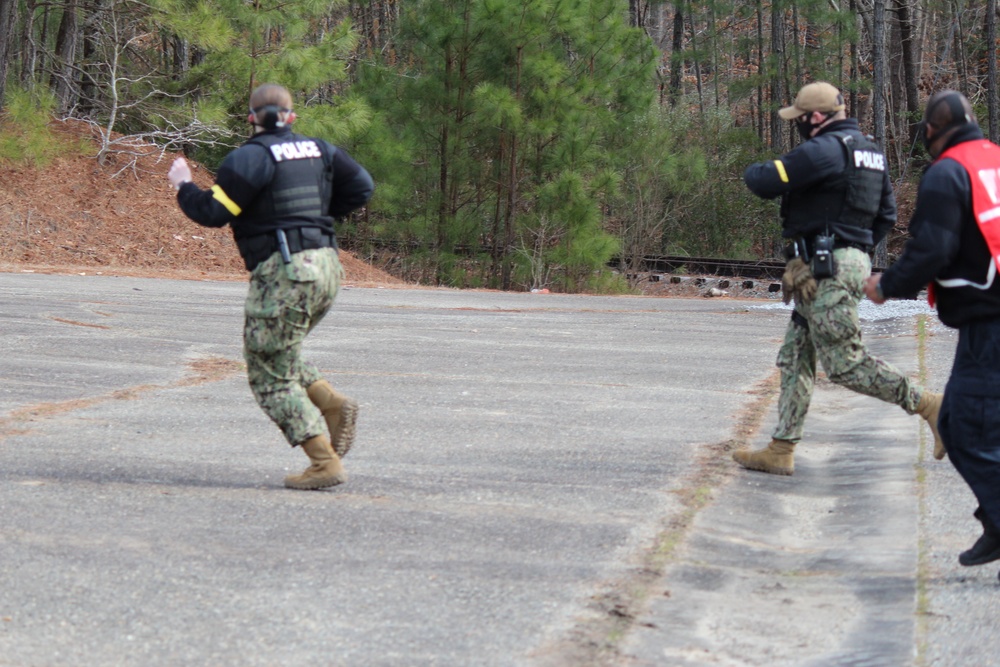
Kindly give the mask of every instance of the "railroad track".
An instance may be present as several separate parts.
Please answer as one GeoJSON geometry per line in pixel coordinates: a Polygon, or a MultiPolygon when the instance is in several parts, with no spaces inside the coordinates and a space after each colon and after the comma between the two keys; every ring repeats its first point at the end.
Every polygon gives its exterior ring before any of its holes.
{"type": "MultiPolygon", "coordinates": [[[[779,281],[787,263],[783,260],[744,260],[679,256],[645,256],[635,268],[623,266],[621,258],[614,258],[608,262],[608,266],[629,274],[642,273],[657,277],[652,280],[660,280],[664,274],[704,276],[714,276],[733,279],[751,279],[761,281],[779,281]]],[[[365,238],[364,242],[382,247],[390,247],[400,249],[413,249],[423,247],[416,244],[390,243],[365,238]]],[[[472,254],[476,251],[463,245],[452,249],[457,254],[472,254]]],[[[875,273],[883,269],[873,269],[875,273]]]]}
{"type": "MultiPolygon", "coordinates": [[[[777,260],[742,260],[665,256],[647,256],[640,262],[639,273],[665,274],[708,275],[731,278],[748,278],[760,280],[779,280],[784,270],[785,262],[777,260]]],[[[610,265],[620,269],[620,260],[613,260],[610,265]]]]}
{"type": "MultiPolygon", "coordinates": [[[[707,275],[729,278],[743,278],[774,281],[780,280],[786,264],[785,260],[741,260],[668,256],[649,256],[642,259],[640,273],[659,274],[707,275]]],[[[609,264],[615,268],[621,269],[620,260],[616,259],[609,264]]],[[[885,269],[873,267],[872,273],[880,273],[885,269]]]]}

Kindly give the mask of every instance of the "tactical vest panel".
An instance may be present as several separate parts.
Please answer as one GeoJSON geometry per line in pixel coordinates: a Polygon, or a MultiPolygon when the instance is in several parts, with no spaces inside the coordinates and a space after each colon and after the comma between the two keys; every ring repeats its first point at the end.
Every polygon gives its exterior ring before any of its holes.
{"type": "Polygon", "coordinates": [[[259,193],[257,197],[240,217],[239,232],[241,237],[252,236],[281,228],[316,227],[333,233],[333,222],[329,214],[331,172],[330,161],[324,155],[320,142],[300,135],[278,135],[262,133],[249,141],[264,146],[274,164],[275,171],[271,183],[259,193]]]}
{"type": "Polygon", "coordinates": [[[843,172],[810,188],[790,194],[783,200],[782,211],[786,229],[802,236],[810,237],[820,233],[836,232],[838,228],[849,227],[870,230],[880,206],[884,174],[887,167],[885,157],[873,140],[860,133],[852,132],[833,132],[829,135],[836,137],[844,149],[847,163],[843,172]]]}
{"type": "Polygon", "coordinates": [[[848,166],[847,171],[847,195],[840,221],[845,224],[864,229],[871,229],[881,202],[884,179],[887,168],[886,158],[874,141],[865,136],[845,133],[842,137],[842,142],[847,151],[848,166]]]}

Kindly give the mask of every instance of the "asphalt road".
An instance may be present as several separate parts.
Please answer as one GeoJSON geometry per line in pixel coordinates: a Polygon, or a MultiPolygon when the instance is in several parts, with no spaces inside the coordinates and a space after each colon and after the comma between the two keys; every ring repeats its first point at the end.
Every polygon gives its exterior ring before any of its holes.
{"type": "MultiPolygon", "coordinates": [[[[817,390],[795,477],[783,478],[737,470],[727,454],[734,446],[765,443],[774,420],[775,356],[789,313],[771,303],[717,299],[693,300],[347,288],[305,347],[332,383],[361,402],[358,440],[345,462],[349,483],[321,493],[284,490],[281,478],[308,463],[255,407],[241,365],[242,284],[2,273],[0,284],[0,666],[345,665],[987,665],[996,656],[997,568],[960,568],[954,556],[976,538],[971,496],[947,462],[934,462],[917,417],[825,383],[817,390]]],[[[940,390],[954,343],[951,333],[931,323],[928,336],[917,336],[917,316],[866,324],[872,349],[940,390]]]]}

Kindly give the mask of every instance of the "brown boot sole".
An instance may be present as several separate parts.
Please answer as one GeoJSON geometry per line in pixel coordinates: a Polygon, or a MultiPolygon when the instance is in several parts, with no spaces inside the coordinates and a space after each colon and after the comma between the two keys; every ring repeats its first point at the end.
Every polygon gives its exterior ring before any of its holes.
{"type": "Polygon", "coordinates": [[[331,440],[331,444],[338,457],[343,458],[349,451],[352,447],[356,432],[356,425],[359,409],[358,403],[352,399],[346,399],[340,409],[339,431],[335,439],[331,440]]]}
{"type": "Polygon", "coordinates": [[[794,472],[794,467],[780,466],[754,460],[751,456],[752,452],[742,452],[738,451],[733,453],[733,459],[745,469],[780,475],[791,476],[794,472]]]}

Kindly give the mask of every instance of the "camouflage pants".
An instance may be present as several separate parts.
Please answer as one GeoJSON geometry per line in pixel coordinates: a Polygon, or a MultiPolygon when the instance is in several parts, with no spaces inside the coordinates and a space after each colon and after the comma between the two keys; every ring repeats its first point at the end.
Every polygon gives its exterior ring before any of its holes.
{"type": "Polygon", "coordinates": [[[800,440],[815,381],[817,355],[830,381],[855,391],[897,405],[913,415],[923,391],[892,365],[870,354],[862,342],[857,307],[863,293],[863,283],[870,273],[871,265],[867,254],[860,250],[847,248],[833,251],[838,266],[836,276],[819,281],[815,299],[809,304],[795,303],[795,311],[808,326],[791,321],[776,362],[781,374],[778,423],[773,438],[796,442],[800,440]]]}
{"type": "Polygon", "coordinates": [[[244,354],[250,387],[260,407],[280,428],[292,447],[326,432],[325,423],[319,410],[309,400],[306,387],[322,378],[316,366],[302,359],[302,345],[307,335],[324,317],[334,302],[343,274],[336,249],[305,250],[293,255],[291,263],[285,265],[278,252],[256,267],[250,276],[250,286],[245,305],[244,354]]]}

